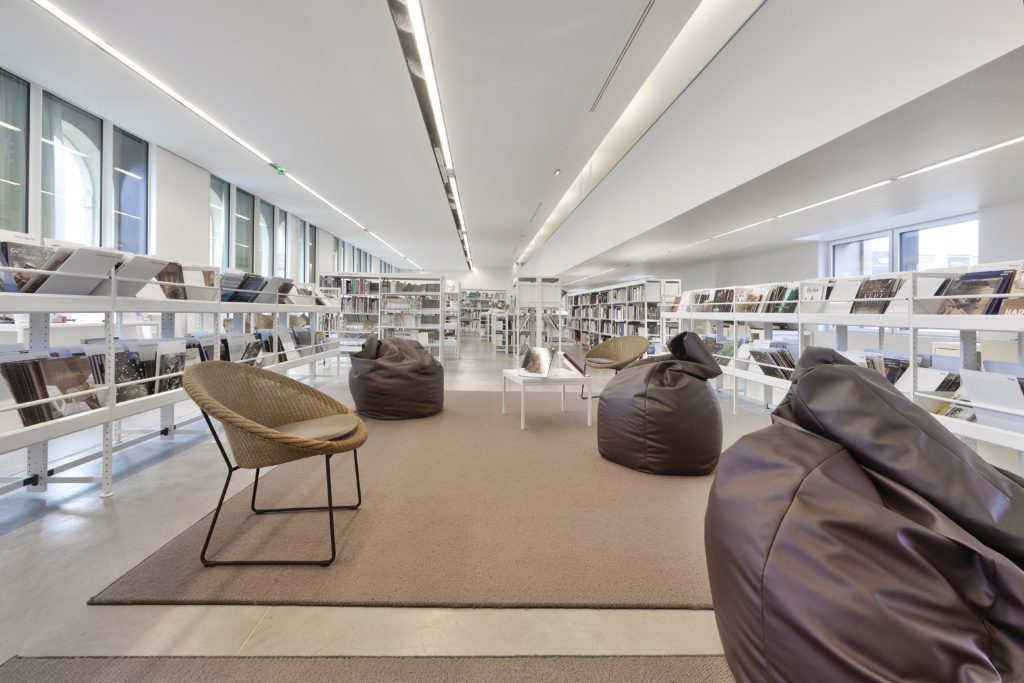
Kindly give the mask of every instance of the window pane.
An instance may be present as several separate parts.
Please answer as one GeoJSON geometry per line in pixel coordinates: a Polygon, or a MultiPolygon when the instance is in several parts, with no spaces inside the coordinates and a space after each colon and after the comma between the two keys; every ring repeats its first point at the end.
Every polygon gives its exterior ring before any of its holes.
{"type": "Polygon", "coordinates": [[[256,236],[256,252],[257,274],[268,275],[272,274],[273,258],[274,207],[266,202],[260,200],[260,206],[256,236]]]}
{"type": "Polygon", "coordinates": [[[833,275],[837,277],[852,277],[866,275],[875,275],[891,272],[890,255],[890,238],[887,234],[880,237],[833,245],[833,275]]]}
{"type": "Polygon", "coordinates": [[[100,245],[100,222],[102,125],[101,120],[54,96],[44,92],[42,132],[42,236],[93,245],[100,245]]]}
{"type": "Polygon", "coordinates": [[[976,265],[978,261],[978,220],[973,220],[900,233],[900,257],[902,270],[924,270],[938,268],[976,265]]]}
{"type": "Polygon", "coordinates": [[[315,281],[316,277],[316,253],[317,232],[318,230],[315,225],[309,224],[307,229],[306,260],[304,275],[304,281],[311,283],[315,281]]]}
{"type": "Polygon", "coordinates": [[[241,190],[236,190],[235,231],[235,268],[248,272],[252,272],[253,266],[254,216],[255,208],[255,201],[254,196],[241,190]]]}
{"type": "Polygon", "coordinates": [[[113,143],[114,227],[114,242],[117,249],[133,253],[146,254],[148,245],[147,212],[148,144],[116,128],[113,143]]]}
{"type": "Polygon", "coordinates": [[[0,229],[27,233],[27,157],[28,105],[29,83],[0,70],[0,229]]]}
{"type": "Polygon", "coordinates": [[[274,268],[273,275],[280,277],[286,276],[287,262],[287,213],[279,209],[277,223],[275,228],[274,249],[274,268]]]}
{"type": "Polygon", "coordinates": [[[210,188],[210,265],[218,265],[225,269],[228,264],[228,245],[230,206],[230,188],[229,183],[211,175],[210,188]]]}

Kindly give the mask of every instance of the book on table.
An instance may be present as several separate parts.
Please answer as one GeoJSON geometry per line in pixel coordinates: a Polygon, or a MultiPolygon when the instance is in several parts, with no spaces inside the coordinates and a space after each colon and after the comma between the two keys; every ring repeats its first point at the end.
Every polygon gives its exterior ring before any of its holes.
{"type": "Polygon", "coordinates": [[[530,347],[526,349],[521,366],[521,375],[531,377],[547,377],[550,371],[551,363],[553,359],[553,352],[550,348],[542,347],[530,347]]]}

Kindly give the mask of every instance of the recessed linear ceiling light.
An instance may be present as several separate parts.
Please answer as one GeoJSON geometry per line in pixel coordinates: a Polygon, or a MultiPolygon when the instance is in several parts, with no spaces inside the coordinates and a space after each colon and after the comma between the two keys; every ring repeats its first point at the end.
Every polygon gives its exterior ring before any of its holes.
{"type": "Polygon", "coordinates": [[[450,203],[456,228],[468,267],[472,270],[473,265],[465,218],[455,173],[454,163],[435,72],[424,13],[421,0],[390,0],[390,6],[407,64],[431,143],[435,150],[435,156],[439,151],[438,167],[443,185],[450,196],[450,203]],[[410,34],[412,39],[410,45],[407,38],[410,34]]]}
{"type": "Polygon", "coordinates": [[[609,273],[617,269],[614,267],[606,270],[595,273],[578,279],[565,284],[569,285],[579,283],[597,276],[609,273]]]}
{"type": "MultiPolygon", "coordinates": [[[[676,249],[684,249],[762,225],[769,222],[790,216],[825,205],[902,180],[964,161],[1016,144],[1024,142],[1024,135],[935,163],[901,175],[881,181],[807,205],[803,207],[768,218],[685,245],[676,249]]],[[[654,257],[649,257],[640,262],[649,260],[654,257]]],[[[672,253],[672,249],[663,253],[672,253]]]]}
{"type": "MultiPolygon", "coordinates": [[[[32,0],[36,5],[56,18],[135,73],[144,79],[262,161],[274,168],[277,173],[286,177],[310,194],[359,227],[418,269],[423,269],[408,257],[374,234],[348,214],[277,164],[268,156],[201,109],[126,55],[113,46],[69,14],[48,0],[32,0]]],[[[51,144],[55,141],[42,140],[51,144]]]]}

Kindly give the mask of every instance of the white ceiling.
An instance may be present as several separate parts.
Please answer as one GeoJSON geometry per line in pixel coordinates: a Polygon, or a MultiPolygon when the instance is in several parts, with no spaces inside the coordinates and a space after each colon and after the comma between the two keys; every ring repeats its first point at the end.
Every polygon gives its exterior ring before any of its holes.
{"type": "MultiPolygon", "coordinates": [[[[323,1],[225,0],[57,0],[58,5],[428,270],[455,271],[465,268],[454,224],[386,2],[360,0],[323,1]]],[[[473,0],[424,0],[425,12],[475,262],[481,266],[510,266],[512,253],[537,206],[575,173],[553,176],[554,169],[581,165],[684,24],[699,0],[657,1],[596,113],[587,112],[647,0],[478,2],[473,0]]],[[[325,228],[390,261],[398,257],[120,65],[27,0],[4,0],[0,27],[0,65],[325,228]]]]}
{"type": "Polygon", "coordinates": [[[728,255],[737,256],[773,248],[797,238],[831,239],[976,212],[977,208],[1024,198],[1021,171],[1024,167],[1024,143],[862,193],[842,200],[688,248],[680,247],[971,151],[1024,135],[1024,48],[1020,48],[826,144],[571,269],[563,275],[567,281],[615,267],[611,273],[586,280],[586,286],[654,271],[663,272],[688,264],[728,255]]]}
{"type": "MultiPolygon", "coordinates": [[[[760,196],[732,195],[732,191],[1017,48],[1024,44],[1024,6],[1017,0],[994,0],[984,3],[935,3],[928,0],[861,0],[855,3],[808,3],[786,0],[766,3],[564,223],[523,269],[523,275],[562,275],[568,281],[674,248],[889,177],[885,162],[927,161],[903,167],[900,172],[944,158],[943,152],[990,133],[957,116],[961,102],[947,102],[953,133],[942,138],[926,128],[909,128],[914,135],[894,135],[876,157],[834,157],[801,177],[774,184],[760,196]],[[690,214],[720,197],[721,216],[690,214]],[[709,229],[721,217],[722,229],[709,229]],[[676,230],[658,228],[669,222],[676,230]]],[[[729,240],[713,241],[692,252],[704,258],[730,250],[729,240]]],[[[1008,109],[1009,121],[1019,121],[1019,109],[1008,109]]],[[[766,228],[750,232],[771,237],[779,234],[766,228]]],[[[950,156],[974,148],[958,148],[950,156]]],[[[776,236],[775,246],[786,244],[776,236]]]]}

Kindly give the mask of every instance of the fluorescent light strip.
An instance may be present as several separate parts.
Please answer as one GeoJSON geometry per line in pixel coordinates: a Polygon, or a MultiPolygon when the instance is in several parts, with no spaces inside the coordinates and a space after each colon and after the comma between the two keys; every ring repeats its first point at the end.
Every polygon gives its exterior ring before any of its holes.
{"type": "Polygon", "coordinates": [[[595,273],[592,274],[567,283],[565,283],[569,285],[584,281],[600,275],[607,274],[617,269],[614,267],[606,270],[595,273]]]}
{"type": "Polygon", "coordinates": [[[895,180],[900,180],[933,170],[964,161],[1005,147],[1024,142],[1024,135],[1016,138],[955,157],[922,168],[896,177],[895,180]]]}
{"type": "MultiPolygon", "coordinates": [[[[118,50],[66,12],[48,0],[31,0],[38,6],[84,37],[112,57],[186,108],[262,161],[277,169],[281,169],[268,156],[246,141],[127,56],[118,50]]],[[[284,171],[283,175],[344,217],[368,233],[368,229],[345,212],[290,173],[284,171]]],[[[436,94],[436,82],[433,88],[436,94]]],[[[402,256],[412,263],[411,259],[402,256]]]]}
{"type": "Polygon", "coordinates": [[[837,201],[892,183],[895,179],[888,179],[865,186],[849,192],[838,195],[800,208],[795,210],[780,214],[776,218],[780,219],[837,201]]]}
{"type": "Polygon", "coordinates": [[[437,82],[421,0],[407,0],[406,5],[409,15],[414,40],[419,57],[434,122],[440,144],[442,158],[448,183],[451,189],[458,223],[457,228],[461,231],[468,264],[472,270],[472,261],[462,204],[454,172],[454,164],[437,82]]]}
{"type": "Polygon", "coordinates": [[[446,169],[450,170],[454,168],[437,85],[422,7],[420,0],[410,0],[407,4],[415,42],[419,56],[435,122],[438,128],[442,155],[446,169]]]}
{"type": "MultiPolygon", "coordinates": [[[[932,164],[898,176],[875,183],[784,213],[689,244],[678,248],[683,249],[739,232],[776,220],[790,216],[871,190],[908,178],[974,158],[993,151],[1024,142],[1024,135],[1015,138],[932,164]]],[[[671,253],[671,249],[664,253],[671,253]]]]}
{"type": "Polygon", "coordinates": [[[115,166],[112,170],[133,178],[139,180],[143,180],[142,176],[136,174],[120,168],[115,166]]]}
{"type": "Polygon", "coordinates": [[[0,120],[0,127],[5,128],[11,130],[15,132],[22,132],[22,129],[15,126],[9,123],[0,120]]]}

